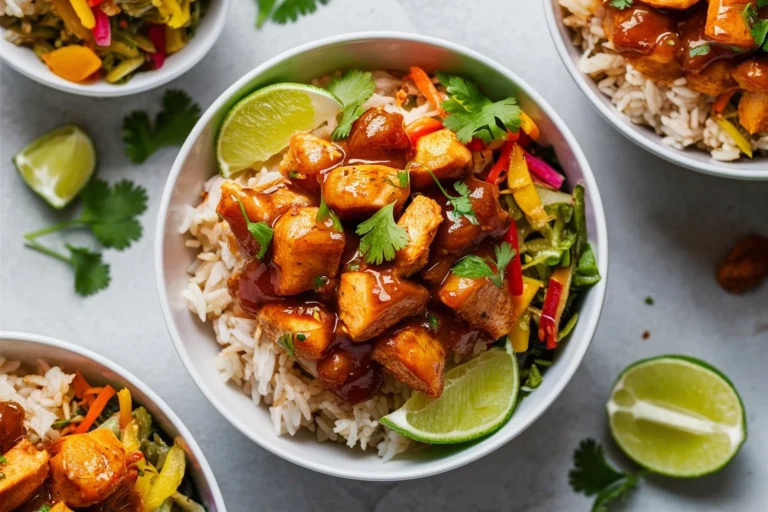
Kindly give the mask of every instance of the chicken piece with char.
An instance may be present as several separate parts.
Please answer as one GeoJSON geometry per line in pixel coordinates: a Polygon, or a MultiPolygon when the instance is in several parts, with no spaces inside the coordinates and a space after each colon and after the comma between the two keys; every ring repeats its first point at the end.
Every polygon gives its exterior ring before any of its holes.
{"type": "Polygon", "coordinates": [[[320,175],[343,162],[344,154],[340,147],[333,143],[325,140],[306,132],[295,133],[291,138],[289,148],[280,164],[280,170],[282,174],[290,178],[292,183],[294,183],[304,190],[311,192],[317,192],[320,188],[320,175]]]}
{"type": "Polygon", "coordinates": [[[248,189],[230,181],[224,183],[221,188],[221,198],[217,206],[216,213],[226,221],[235,237],[248,254],[254,256],[260,252],[260,243],[249,233],[238,199],[241,201],[249,220],[254,223],[263,222],[271,226],[278,217],[291,209],[317,205],[317,201],[312,197],[304,193],[284,180],[272,183],[262,190],[248,189]]]}
{"type": "Polygon", "coordinates": [[[371,107],[361,115],[353,124],[345,147],[349,158],[359,160],[374,161],[400,168],[404,168],[406,152],[410,149],[410,141],[405,132],[403,115],[397,113],[387,112],[383,106],[371,107]]]}
{"type": "Polygon", "coordinates": [[[362,220],[368,218],[390,203],[395,202],[394,212],[396,216],[401,212],[410,194],[410,186],[406,179],[402,187],[399,172],[406,172],[384,165],[354,165],[335,168],[326,175],[322,187],[324,202],[343,220],[362,220]]]}
{"type": "Polygon", "coordinates": [[[733,71],[733,77],[740,87],[745,90],[758,93],[768,93],[768,55],[763,55],[759,56],[754,56],[738,64],[733,71]]]}
{"type": "Polygon", "coordinates": [[[274,288],[279,295],[293,295],[313,290],[316,278],[330,279],[335,277],[345,245],[344,230],[338,231],[331,226],[317,222],[318,207],[303,207],[291,211],[281,216],[274,225],[273,244],[273,263],[275,267],[274,288]]]}
{"type": "Polygon", "coordinates": [[[301,303],[286,302],[288,303],[268,303],[261,307],[256,315],[263,328],[268,339],[279,340],[281,336],[288,334],[292,337],[295,355],[306,360],[316,360],[321,358],[336,336],[337,322],[336,315],[320,304],[315,302],[301,303]]]}
{"type": "Polygon", "coordinates": [[[418,271],[428,263],[430,247],[437,233],[437,229],[443,221],[442,211],[439,204],[434,200],[422,195],[416,195],[396,224],[405,229],[409,237],[408,245],[396,252],[394,265],[397,272],[406,277],[418,271]]]}
{"type": "Polygon", "coordinates": [[[708,95],[717,96],[727,91],[735,89],[739,86],[733,78],[732,73],[734,66],[732,60],[718,60],[710,64],[698,74],[686,73],[687,82],[687,86],[691,89],[708,95]]]}
{"type": "Polygon", "coordinates": [[[434,181],[428,171],[432,171],[439,180],[454,180],[466,177],[472,168],[472,153],[457,138],[454,132],[446,128],[419,138],[416,144],[415,154],[408,168],[412,187],[417,191],[433,185],[434,181]]]}
{"type": "Polygon", "coordinates": [[[105,500],[121,487],[126,477],[126,455],[123,446],[110,429],[97,429],[87,433],[65,436],[54,442],[51,448],[51,493],[54,499],[65,502],[68,506],[76,508],[88,507],[105,500]]]}
{"type": "Polygon", "coordinates": [[[687,78],[689,87],[706,94],[715,87],[724,87],[729,78],[721,74],[725,69],[732,67],[732,64],[719,63],[718,69],[710,71],[709,67],[715,63],[722,61],[728,62],[739,55],[739,50],[735,48],[709,43],[705,34],[707,19],[707,9],[705,4],[693,10],[679,21],[677,28],[680,40],[680,46],[678,55],[687,78]],[[705,75],[700,79],[695,78],[700,74],[705,75]]]}
{"type": "Polygon", "coordinates": [[[367,400],[375,395],[380,389],[383,383],[383,373],[380,366],[370,357],[374,345],[370,343],[354,343],[344,340],[339,345],[329,349],[328,353],[318,362],[316,368],[318,377],[324,389],[330,390],[346,402],[353,405],[367,400]]]}
{"type": "Polygon", "coordinates": [[[750,134],[754,134],[768,132],[768,93],[744,91],[738,105],[739,122],[750,134]]]}
{"type": "Polygon", "coordinates": [[[9,450],[3,454],[5,461],[1,466],[4,476],[0,481],[0,512],[9,512],[25,504],[45,481],[49,473],[49,454],[44,450],[38,450],[28,439],[23,439],[9,450]]]}
{"type": "Polygon", "coordinates": [[[380,270],[368,269],[364,271],[346,272],[341,275],[339,287],[337,292],[339,316],[346,326],[352,341],[365,341],[380,335],[385,331],[407,317],[417,315],[424,310],[429,299],[429,292],[421,285],[402,279],[391,269],[380,270]]]}
{"type": "Polygon", "coordinates": [[[373,358],[399,380],[405,383],[412,388],[433,397],[439,397],[442,393],[443,388],[446,351],[442,343],[430,329],[416,322],[408,322],[405,326],[381,337],[374,343],[373,358]]]}

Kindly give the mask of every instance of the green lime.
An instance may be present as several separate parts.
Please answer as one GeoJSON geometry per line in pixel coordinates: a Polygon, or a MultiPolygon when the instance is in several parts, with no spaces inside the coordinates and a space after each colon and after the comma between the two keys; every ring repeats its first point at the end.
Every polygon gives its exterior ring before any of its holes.
{"type": "Polygon", "coordinates": [[[280,83],[257,90],[235,104],[226,115],[218,131],[216,143],[216,154],[221,176],[229,177],[247,168],[256,168],[287,147],[294,132],[312,130],[337,115],[343,106],[329,91],[304,84],[280,83]]]}
{"type": "Polygon", "coordinates": [[[96,151],[92,140],[89,135],[75,125],[66,125],[46,133],[33,141],[16,154],[12,160],[22,178],[29,187],[47,201],[53,208],[61,209],[71,202],[88,182],[96,168],[96,151]]]}
{"type": "Polygon", "coordinates": [[[403,407],[381,419],[381,423],[404,436],[421,442],[433,444],[453,444],[469,441],[489,434],[499,429],[510,417],[514,409],[519,388],[519,375],[517,359],[508,341],[506,347],[491,349],[466,363],[452,369],[446,373],[443,394],[436,399],[416,391],[403,407]]]}
{"type": "Polygon", "coordinates": [[[625,453],[637,463],[654,472],[673,477],[695,477],[715,472],[724,466],[736,455],[747,436],[744,406],[734,386],[723,374],[703,361],[683,356],[669,355],[640,361],[625,369],[616,382],[606,407],[612,436],[625,453]]]}

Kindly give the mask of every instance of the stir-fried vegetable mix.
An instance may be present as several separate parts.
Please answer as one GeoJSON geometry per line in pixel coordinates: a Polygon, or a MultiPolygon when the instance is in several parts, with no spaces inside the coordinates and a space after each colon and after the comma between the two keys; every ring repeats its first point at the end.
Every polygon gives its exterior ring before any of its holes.
{"type": "Polygon", "coordinates": [[[53,73],[71,82],[81,82],[103,77],[109,83],[124,83],[139,71],[155,70],[162,67],[167,56],[180,51],[193,35],[207,4],[207,0],[51,0],[49,6],[38,9],[36,14],[20,18],[8,15],[0,17],[0,25],[8,30],[6,36],[13,43],[29,47],[46,63],[53,73]]]}

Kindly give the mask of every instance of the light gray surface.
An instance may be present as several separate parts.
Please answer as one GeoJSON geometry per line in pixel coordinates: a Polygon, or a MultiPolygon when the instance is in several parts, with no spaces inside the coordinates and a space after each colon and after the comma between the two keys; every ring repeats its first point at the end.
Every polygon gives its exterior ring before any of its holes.
{"type": "MultiPolygon", "coordinates": [[[[151,385],[186,422],[208,457],[231,511],[282,510],[403,510],[525,510],[538,511],[589,510],[589,501],[571,492],[566,480],[573,450],[581,439],[591,435],[607,443],[617,461],[626,464],[607,440],[603,404],[613,379],[624,366],[640,358],[666,353],[682,353],[700,357],[718,366],[735,382],[747,407],[750,437],[738,458],[718,475],[688,482],[651,478],[623,509],[628,510],[734,510],[759,511],[768,509],[768,402],[765,397],[768,332],[768,286],[743,298],[726,295],[713,280],[715,265],[736,237],[753,230],[768,231],[767,185],[721,180],[678,169],[643,152],[612,130],[590,107],[565,72],[552,47],[539,2],[490,0],[477,4],[455,0],[334,0],[317,14],[291,26],[269,26],[257,33],[253,2],[241,0],[234,4],[224,36],[200,65],[172,84],[189,92],[205,108],[229,85],[263,60],[300,43],[343,32],[378,29],[415,31],[465,44],[500,61],[537,88],[571,127],[595,170],[607,213],[611,256],[608,294],[599,331],[581,369],[553,407],[522,436],[487,458],[443,476],[397,484],[374,484],[338,480],[295,467],[254,445],[221,418],[194,387],[171,346],[159,308],[152,265],[154,221],[161,190],[176,152],[168,149],[141,166],[133,166],[123,155],[120,129],[122,117],[133,109],[156,109],[162,90],[123,99],[98,100],[69,96],[35,84],[3,65],[0,71],[0,329],[38,332],[82,344],[119,362],[151,385]],[[84,301],[73,294],[70,271],[57,262],[23,248],[22,234],[68,215],[53,213],[21,183],[9,162],[13,153],[38,134],[67,122],[76,122],[93,134],[100,154],[100,176],[109,180],[129,178],[149,188],[151,207],[143,219],[145,236],[127,252],[106,251],[113,277],[110,289],[84,301]],[[646,295],[655,298],[655,306],[644,305],[646,295]],[[640,339],[644,330],[651,331],[650,340],[640,339]]],[[[66,239],[89,240],[87,236],[69,232],[66,239]]]]}

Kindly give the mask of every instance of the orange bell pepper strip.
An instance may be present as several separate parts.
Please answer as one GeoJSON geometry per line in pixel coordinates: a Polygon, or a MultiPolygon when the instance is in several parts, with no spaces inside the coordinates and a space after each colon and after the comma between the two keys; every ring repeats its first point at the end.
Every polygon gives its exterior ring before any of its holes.
{"type": "Polygon", "coordinates": [[[132,400],[130,392],[127,388],[123,388],[117,393],[119,404],[119,422],[121,430],[125,429],[133,419],[132,414],[132,400]]]}
{"type": "Polygon", "coordinates": [[[419,90],[437,109],[441,117],[444,117],[446,113],[441,107],[443,100],[441,95],[425,71],[419,67],[415,66],[410,66],[410,77],[411,79],[419,90]]]}
{"type": "Polygon", "coordinates": [[[94,51],[87,47],[78,45],[71,45],[62,47],[47,53],[42,54],[42,58],[52,72],[58,76],[72,82],[81,82],[92,75],[101,68],[102,62],[98,55],[94,51]]]}
{"type": "Polygon", "coordinates": [[[549,218],[544,209],[543,205],[534,185],[526,163],[523,148],[515,143],[511,156],[507,178],[508,187],[512,192],[515,201],[525,215],[528,220],[535,229],[540,229],[548,222],[549,218]]]}
{"type": "Polygon", "coordinates": [[[109,401],[116,393],[114,389],[107,384],[91,405],[83,421],[78,426],[74,433],[86,433],[103,411],[109,401]]]}
{"type": "Polygon", "coordinates": [[[415,147],[419,139],[424,136],[442,129],[443,125],[441,121],[430,117],[422,117],[412,122],[405,127],[405,132],[411,142],[411,145],[415,147]]]}
{"type": "Polygon", "coordinates": [[[534,122],[526,113],[521,110],[520,112],[521,130],[531,139],[535,141],[539,138],[540,134],[539,128],[537,126],[534,122]]]}
{"type": "Polygon", "coordinates": [[[79,371],[75,371],[75,377],[73,381],[73,386],[76,398],[83,400],[84,399],[89,406],[92,404],[96,397],[92,395],[86,395],[86,391],[92,387],[82,375],[79,371]]]}

